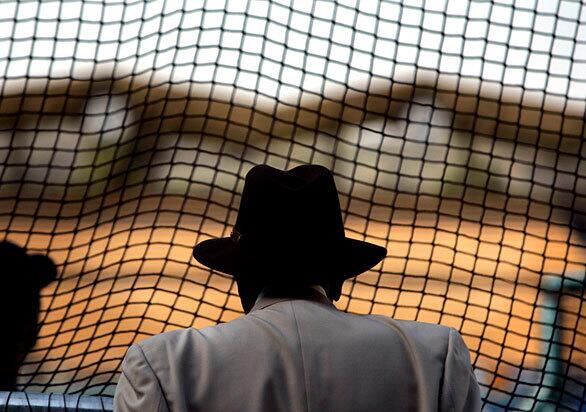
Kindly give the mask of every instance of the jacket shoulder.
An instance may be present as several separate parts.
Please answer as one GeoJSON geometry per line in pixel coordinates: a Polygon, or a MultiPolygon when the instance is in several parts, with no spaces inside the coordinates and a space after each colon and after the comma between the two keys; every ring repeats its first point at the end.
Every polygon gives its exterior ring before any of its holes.
{"type": "Polygon", "coordinates": [[[378,315],[371,315],[371,317],[381,322],[393,323],[395,327],[408,337],[409,343],[414,349],[422,367],[427,381],[426,387],[434,389],[427,392],[431,394],[437,393],[437,396],[430,396],[428,400],[429,405],[435,405],[438,410],[447,411],[480,411],[481,404],[479,387],[471,365],[469,351],[460,333],[454,328],[441,325],[412,321],[401,321],[378,315]]]}
{"type": "Polygon", "coordinates": [[[201,353],[212,349],[219,341],[225,344],[237,342],[238,333],[248,329],[241,326],[245,321],[245,317],[241,317],[228,322],[206,327],[198,329],[192,327],[165,332],[142,340],[138,344],[142,349],[148,360],[152,357],[158,358],[163,357],[166,352],[172,352],[174,360],[182,353],[188,354],[195,357],[195,352],[201,353]]]}
{"type": "Polygon", "coordinates": [[[412,321],[397,320],[381,315],[371,315],[373,319],[381,323],[387,323],[389,326],[399,330],[405,336],[406,344],[412,348],[420,359],[423,365],[426,365],[427,372],[432,372],[439,379],[443,373],[445,361],[449,350],[451,337],[453,333],[458,333],[455,329],[441,325],[422,322],[412,321]]]}
{"type": "Polygon", "coordinates": [[[392,322],[405,333],[417,341],[424,342],[433,342],[438,343],[437,340],[445,341],[446,345],[450,336],[456,329],[442,325],[416,321],[402,320],[396,320],[383,315],[368,315],[369,317],[377,320],[380,322],[392,322]]]}
{"type": "Polygon", "coordinates": [[[160,353],[161,350],[165,348],[171,348],[176,345],[179,341],[183,340],[188,337],[190,333],[189,329],[181,329],[162,333],[149,337],[137,343],[137,344],[147,356],[153,353],[160,353]]]}

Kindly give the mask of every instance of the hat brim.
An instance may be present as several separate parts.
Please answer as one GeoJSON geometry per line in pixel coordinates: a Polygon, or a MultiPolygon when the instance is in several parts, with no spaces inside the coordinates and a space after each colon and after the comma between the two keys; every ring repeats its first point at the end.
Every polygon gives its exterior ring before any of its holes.
{"type": "MultiPolygon", "coordinates": [[[[327,266],[329,274],[337,278],[347,279],[358,275],[369,270],[381,261],[386,256],[387,250],[380,246],[367,242],[345,237],[338,245],[333,258],[328,262],[322,262],[327,266]]],[[[243,252],[238,244],[230,238],[217,238],[203,241],[196,245],[193,251],[194,258],[202,264],[214,270],[231,275],[262,264],[262,259],[243,252]]]]}

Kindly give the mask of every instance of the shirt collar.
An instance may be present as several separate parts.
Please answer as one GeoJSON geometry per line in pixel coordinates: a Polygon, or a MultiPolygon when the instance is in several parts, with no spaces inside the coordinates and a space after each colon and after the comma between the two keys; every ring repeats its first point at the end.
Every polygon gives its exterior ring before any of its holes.
{"type": "Polygon", "coordinates": [[[324,304],[333,307],[335,307],[328,297],[324,289],[319,285],[312,285],[314,286],[296,292],[289,295],[275,294],[268,288],[263,289],[257,298],[255,303],[250,312],[262,309],[279,302],[290,300],[295,300],[299,299],[304,300],[308,300],[324,304]]]}

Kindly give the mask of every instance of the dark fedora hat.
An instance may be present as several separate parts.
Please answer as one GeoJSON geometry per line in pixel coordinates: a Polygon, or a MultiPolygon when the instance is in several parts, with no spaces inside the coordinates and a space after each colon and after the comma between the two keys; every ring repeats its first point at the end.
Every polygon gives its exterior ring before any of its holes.
{"type": "Polygon", "coordinates": [[[370,243],[345,237],[338,195],[332,173],[326,167],[315,165],[304,165],[285,171],[264,165],[252,167],[246,177],[236,222],[230,237],[206,240],[196,245],[193,252],[195,259],[204,265],[218,271],[230,274],[276,273],[280,276],[289,275],[310,280],[319,280],[333,278],[350,278],[370,269],[386,256],[386,249],[370,243]]]}

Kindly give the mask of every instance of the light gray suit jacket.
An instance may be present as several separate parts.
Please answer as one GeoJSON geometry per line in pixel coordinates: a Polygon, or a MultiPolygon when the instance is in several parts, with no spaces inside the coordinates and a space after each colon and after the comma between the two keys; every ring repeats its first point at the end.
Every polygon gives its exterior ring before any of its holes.
{"type": "Polygon", "coordinates": [[[114,408],[118,411],[390,411],[428,410],[457,411],[478,411],[481,407],[479,389],[470,364],[469,352],[457,330],[438,325],[406,321],[397,321],[378,315],[355,315],[339,311],[324,295],[312,290],[297,299],[261,297],[249,314],[227,323],[198,330],[192,328],[170,332],[152,337],[130,347],[123,362],[122,373],[115,393],[114,408]]]}

